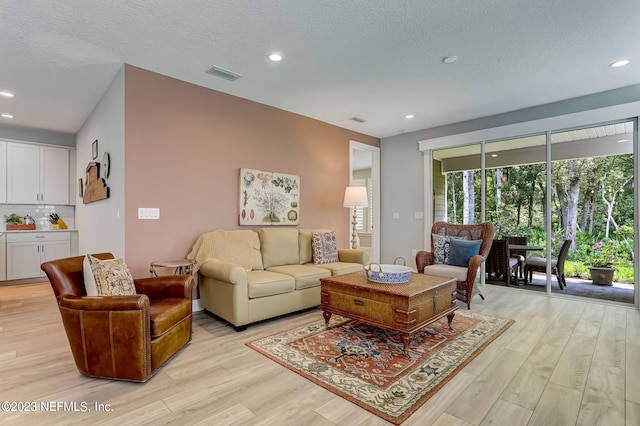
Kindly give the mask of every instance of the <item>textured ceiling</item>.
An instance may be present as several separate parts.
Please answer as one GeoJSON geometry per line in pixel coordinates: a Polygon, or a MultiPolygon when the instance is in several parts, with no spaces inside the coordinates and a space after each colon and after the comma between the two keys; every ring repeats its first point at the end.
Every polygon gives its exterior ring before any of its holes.
{"type": "Polygon", "coordinates": [[[0,118],[0,125],[5,124],[76,133],[124,62],[132,65],[378,137],[382,137],[500,113],[640,83],[640,2],[636,0],[568,0],[560,1],[502,0],[341,0],[305,1],[299,0],[231,1],[197,0],[180,2],[173,0],[140,1],[0,0],[0,88],[14,91],[15,99],[0,98],[0,113],[13,113],[14,120],[0,118]],[[213,64],[243,75],[233,83],[204,73],[213,64]],[[607,65],[618,58],[631,58],[631,65],[615,69],[607,65]],[[273,51],[280,51],[285,58],[277,64],[266,58],[273,51]],[[441,58],[456,54],[459,60],[446,66],[441,58]],[[364,124],[350,120],[354,115],[368,119],[364,124]],[[405,119],[410,112],[415,118],[405,119]]]}

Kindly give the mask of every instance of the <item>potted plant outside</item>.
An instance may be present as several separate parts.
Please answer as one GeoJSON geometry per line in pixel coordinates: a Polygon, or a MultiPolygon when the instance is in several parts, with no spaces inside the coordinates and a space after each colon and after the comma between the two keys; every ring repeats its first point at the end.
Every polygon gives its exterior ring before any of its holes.
{"type": "Polygon", "coordinates": [[[599,242],[593,245],[593,255],[590,262],[589,269],[593,284],[612,286],[614,275],[616,269],[612,266],[614,257],[609,246],[601,242],[599,242]]]}

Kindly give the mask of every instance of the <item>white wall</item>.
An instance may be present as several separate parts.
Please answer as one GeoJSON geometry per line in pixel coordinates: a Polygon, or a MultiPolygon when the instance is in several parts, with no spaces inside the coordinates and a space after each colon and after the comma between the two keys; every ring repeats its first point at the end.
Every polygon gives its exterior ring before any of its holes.
{"type": "Polygon", "coordinates": [[[424,213],[424,205],[423,196],[424,192],[423,163],[422,155],[418,150],[417,140],[410,135],[403,135],[383,144],[384,138],[381,142],[381,211],[380,215],[381,223],[381,263],[392,263],[396,257],[404,257],[408,266],[415,268],[415,257],[412,253],[412,249],[423,250],[423,239],[424,219],[415,219],[415,213],[424,213]],[[398,213],[399,219],[393,219],[393,213],[398,213]]]}
{"type": "Polygon", "coordinates": [[[117,257],[125,257],[124,224],[123,216],[124,208],[124,70],[121,69],[79,131],[76,136],[76,178],[85,178],[85,171],[88,163],[94,161],[101,163],[105,151],[110,153],[111,171],[106,181],[110,191],[110,198],[87,204],[76,194],[76,225],[79,230],[79,253],[111,252],[117,257]],[[98,159],[92,160],[92,142],[98,139],[98,159]]]}
{"type": "MultiPolygon", "coordinates": [[[[424,249],[425,222],[414,219],[413,213],[424,210],[425,166],[422,153],[419,151],[418,142],[431,139],[542,119],[640,101],[640,84],[636,85],[511,112],[419,131],[382,139],[381,144],[382,207],[381,218],[381,261],[386,264],[399,255],[411,259],[411,250],[415,248],[424,249]],[[400,219],[393,219],[393,212],[400,213],[400,219]]],[[[415,267],[415,259],[408,265],[415,267]]],[[[425,173],[431,173],[430,167],[425,173]]],[[[430,230],[431,223],[426,224],[430,230]]]]}

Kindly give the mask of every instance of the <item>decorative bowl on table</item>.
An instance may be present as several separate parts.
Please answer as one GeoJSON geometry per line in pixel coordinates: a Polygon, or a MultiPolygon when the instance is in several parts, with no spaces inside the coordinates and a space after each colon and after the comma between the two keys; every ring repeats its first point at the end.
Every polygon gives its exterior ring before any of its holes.
{"type": "Polygon", "coordinates": [[[402,265],[369,263],[369,265],[364,267],[368,280],[379,283],[404,283],[408,282],[411,276],[412,270],[410,267],[402,265]]]}

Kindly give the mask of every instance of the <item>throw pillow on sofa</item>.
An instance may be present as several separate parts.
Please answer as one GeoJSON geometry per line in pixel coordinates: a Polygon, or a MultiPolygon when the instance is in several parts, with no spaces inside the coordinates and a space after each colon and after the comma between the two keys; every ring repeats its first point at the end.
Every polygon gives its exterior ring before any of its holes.
{"type": "Polygon", "coordinates": [[[325,264],[338,262],[338,252],[337,248],[336,235],[334,231],[329,232],[319,233],[312,233],[313,263],[316,264],[325,264]]]}
{"type": "MultiPolygon", "coordinates": [[[[136,295],[136,291],[132,275],[123,259],[115,259],[103,260],[87,255],[89,259],[91,273],[94,279],[98,296],[136,295]]],[[[87,296],[91,290],[87,288],[87,282],[85,279],[85,287],[87,291],[87,296]]]]}

